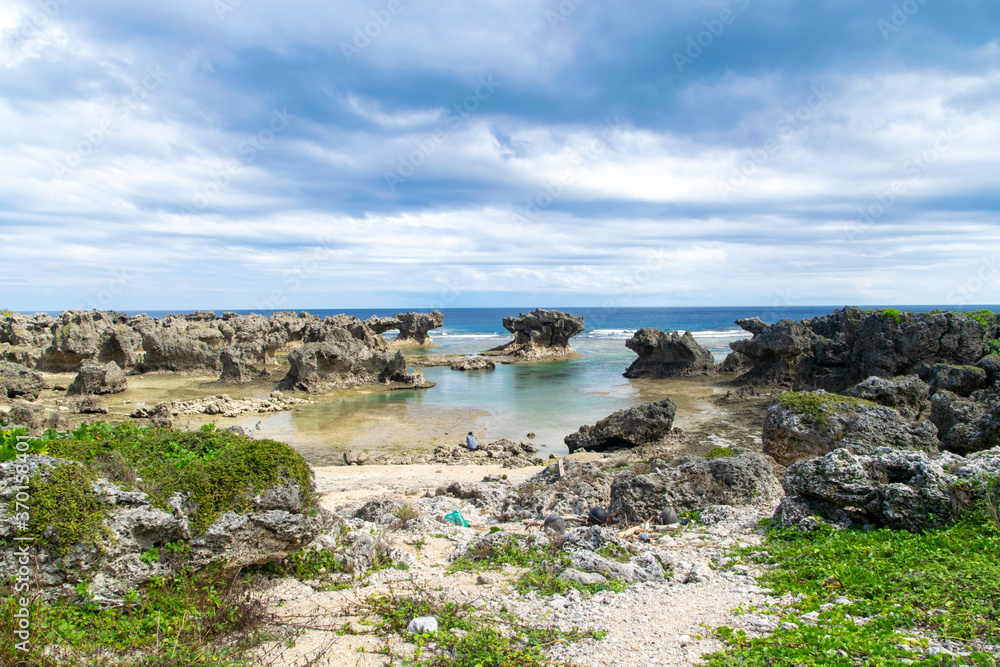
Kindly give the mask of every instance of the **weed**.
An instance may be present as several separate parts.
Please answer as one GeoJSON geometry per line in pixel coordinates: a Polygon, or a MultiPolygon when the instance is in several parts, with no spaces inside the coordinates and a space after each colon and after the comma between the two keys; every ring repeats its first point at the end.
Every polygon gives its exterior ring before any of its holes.
{"type": "Polygon", "coordinates": [[[1000,355],[1000,337],[995,339],[987,339],[984,343],[984,355],[1000,355]]]}
{"type": "Polygon", "coordinates": [[[966,315],[973,319],[983,326],[987,330],[997,321],[997,314],[990,310],[986,309],[981,309],[975,311],[967,312],[966,315]]]}
{"type": "Polygon", "coordinates": [[[903,317],[903,313],[896,309],[891,308],[887,308],[880,311],[879,310],[880,314],[895,321],[897,324],[902,322],[903,317]]]}
{"type": "Polygon", "coordinates": [[[395,516],[403,526],[409,521],[419,517],[419,512],[415,506],[408,502],[404,502],[395,512],[395,516]]]}

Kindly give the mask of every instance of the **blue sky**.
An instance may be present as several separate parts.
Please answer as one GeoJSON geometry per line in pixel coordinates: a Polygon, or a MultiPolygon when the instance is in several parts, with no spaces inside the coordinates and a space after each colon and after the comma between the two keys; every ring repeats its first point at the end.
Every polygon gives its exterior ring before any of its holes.
{"type": "Polygon", "coordinates": [[[966,304],[1000,302],[1000,4],[989,0],[759,0],[602,3],[596,0],[374,1],[175,0],[167,4],[109,0],[8,0],[0,9],[0,224],[2,305],[17,310],[112,309],[435,307],[566,305],[966,304]]]}

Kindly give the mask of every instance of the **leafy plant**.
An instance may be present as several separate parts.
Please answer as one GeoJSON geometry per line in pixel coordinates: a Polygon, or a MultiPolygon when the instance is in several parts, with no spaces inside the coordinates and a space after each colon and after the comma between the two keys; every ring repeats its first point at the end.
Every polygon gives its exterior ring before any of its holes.
{"type": "Polygon", "coordinates": [[[896,309],[891,308],[887,308],[880,311],[880,314],[893,320],[897,323],[901,323],[903,317],[903,313],[896,309]]]}
{"type": "Polygon", "coordinates": [[[0,431],[0,462],[15,460],[18,454],[47,454],[47,438],[22,439],[27,436],[27,428],[13,428],[0,431]]]}
{"type": "Polygon", "coordinates": [[[987,355],[1000,355],[1000,337],[995,339],[987,339],[984,344],[984,353],[987,355]]]}

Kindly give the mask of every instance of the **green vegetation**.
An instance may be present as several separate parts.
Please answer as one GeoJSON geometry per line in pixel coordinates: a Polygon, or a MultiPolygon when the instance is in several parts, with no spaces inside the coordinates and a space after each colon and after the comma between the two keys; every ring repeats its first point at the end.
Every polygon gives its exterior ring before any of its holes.
{"type": "Polygon", "coordinates": [[[903,318],[903,313],[896,309],[891,308],[887,308],[880,311],[879,310],[880,314],[893,320],[897,323],[901,323],[903,318]]]}
{"type": "Polygon", "coordinates": [[[623,547],[615,543],[608,542],[596,551],[597,554],[609,559],[624,563],[629,561],[634,554],[629,548],[623,547]]]}
{"type": "Polygon", "coordinates": [[[704,458],[718,458],[731,457],[735,455],[735,453],[733,449],[729,447],[715,447],[704,456],[704,458]]]}
{"type": "Polygon", "coordinates": [[[14,428],[0,431],[0,462],[15,460],[18,454],[47,454],[47,442],[52,439],[52,436],[19,441],[18,438],[26,436],[28,430],[24,428],[14,428]],[[23,450],[16,447],[20,443],[23,450]]]}
{"type": "Polygon", "coordinates": [[[987,330],[996,322],[997,314],[990,310],[986,309],[979,309],[981,310],[972,311],[965,314],[975,320],[983,326],[987,330]]]}
{"type": "Polygon", "coordinates": [[[526,544],[527,540],[524,536],[509,534],[502,539],[489,543],[480,543],[475,551],[466,556],[456,559],[448,568],[450,572],[463,571],[481,571],[489,569],[497,569],[508,565],[525,568],[545,564],[560,563],[565,566],[569,564],[565,556],[556,556],[556,548],[547,549],[537,544],[526,544]]]}
{"type": "Polygon", "coordinates": [[[52,456],[82,463],[93,475],[87,478],[91,480],[99,476],[127,488],[146,492],[155,505],[165,509],[168,498],[179,492],[188,493],[197,508],[191,525],[195,532],[203,531],[224,511],[246,509],[255,494],[290,478],[298,481],[304,506],[312,502],[311,472],[304,459],[285,444],[270,440],[251,440],[247,437],[216,430],[209,424],[196,433],[137,427],[129,424],[114,425],[101,422],[61,434],[49,430],[41,441],[52,456]]]}
{"type": "Polygon", "coordinates": [[[91,487],[98,477],[95,473],[76,463],[68,463],[50,468],[46,479],[38,475],[29,480],[30,517],[25,534],[40,540],[48,539],[60,557],[68,554],[74,545],[83,542],[99,550],[102,542],[109,534],[104,522],[107,512],[98,495],[91,487]]]}
{"type": "Polygon", "coordinates": [[[810,392],[785,392],[775,400],[778,404],[794,412],[806,415],[817,425],[821,426],[826,424],[830,416],[849,410],[853,410],[858,406],[876,406],[877,404],[868,400],[834,394],[822,394],[810,392]]]}
{"type": "Polygon", "coordinates": [[[404,502],[400,508],[395,513],[396,517],[403,526],[409,521],[418,517],[420,512],[409,502],[404,502]]]}
{"type": "Polygon", "coordinates": [[[729,644],[727,650],[704,658],[709,667],[792,665],[816,666],[865,665],[931,665],[958,664],[997,667],[997,657],[976,647],[1000,642],[1000,563],[995,556],[1000,550],[1000,528],[980,513],[958,524],[921,534],[886,529],[871,531],[829,529],[802,534],[790,529],[772,530],[754,560],[772,566],[762,579],[778,593],[802,596],[791,608],[757,613],[774,613],[797,627],[777,630],[771,635],[750,640],[742,630],[719,628],[717,634],[729,644]],[[930,637],[938,636],[963,643],[971,653],[967,658],[921,657],[930,637]],[[824,606],[840,595],[849,599],[851,604],[824,606]],[[814,625],[800,616],[810,612],[820,613],[814,625]]]}
{"type": "Polygon", "coordinates": [[[575,589],[589,595],[602,591],[612,591],[618,593],[624,591],[628,584],[618,579],[611,579],[607,581],[594,584],[583,584],[564,580],[559,578],[558,574],[548,569],[532,569],[522,574],[514,583],[514,589],[523,594],[535,590],[541,595],[547,596],[557,594],[564,595],[571,589],[575,589]]]}
{"type": "Polygon", "coordinates": [[[586,639],[602,639],[606,633],[574,629],[566,633],[555,629],[529,627],[508,613],[491,614],[478,611],[469,604],[440,601],[426,591],[417,590],[412,596],[378,595],[368,598],[355,613],[363,617],[377,616],[373,632],[385,636],[398,635],[417,646],[413,657],[404,657],[390,648],[388,642],[382,652],[393,660],[416,667],[539,667],[549,663],[546,658],[546,646],[586,639]],[[422,616],[433,616],[437,621],[439,629],[435,633],[411,636],[405,630],[410,620],[422,616]]]}
{"type": "MultiPolygon", "coordinates": [[[[35,600],[30,604],[32,653],[26,654],[15,649],[15,612],[19,609],[18,597],[9,586],[0,589],[0,664],[30,667],[61,667],[67,665],[99,664],[111,667],[144,667],[177,665],[233,667],[254,664],[251,651],[276,635],[261,632],[260,627],[269,620],[260,603],[251,600],[241,580],[227,580],[214,573],[195,575],[184,573],[175,578],[158,580],[131,596],[126,606],[102,609],[92,601],[80,606],[63,599],[50,604],[35,600]]],[[[86,586],[80,586],[77,591],[86,594],[86,586]]]]}
{"type": "Polygon", "coordinates": [[[1000,338],[995,339],[987,339],[984,344],[984,353],[987,355],[1000,355],[1000,338]]]}

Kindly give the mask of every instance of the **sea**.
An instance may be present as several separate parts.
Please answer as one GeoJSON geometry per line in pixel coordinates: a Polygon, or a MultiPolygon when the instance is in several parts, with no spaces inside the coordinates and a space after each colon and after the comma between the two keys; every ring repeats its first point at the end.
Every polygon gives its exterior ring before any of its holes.
{"type": "MultiPolygon", "coordinates": [[[[751,336],[735,324],[735,320],[756,316],[769,323],[785,318],[797,320],[831,314],[837,306],[587,308],[549,306],[584,318],[586,330],[569,341],[580,356],[568,360],[512,365],[498,365],[495,371],[456,372],[445,366],[423,368],[425,377],[437,385],[431,389],[384,392],[349,392],[323,397],[299,411],[246,419],[242,424],[298,447],[313,464],[336,464],[345,448],[398,452],[444,443],[460,444],[469,430],[489,442],[503,437],[516,441],[532,441],[542,455],[566,453],[563,437],[616,411],[668,396],[677,397],[679,425],[692,415],[684,412],[712,410],[707,404],[684,400],[685,384],[623,378],[623,373],[636,357],[624,344],[639,328],[648,327],[669,331],[689,332],[721,362],[730,351],[729,343],[751,336]]],[[[533,311],[535,308],[443,308],[444,326],[429,333],[435,344],[426,354],[474,354],[511,341],[512,335],[502,327],[503,318],[533,311]]],[[[365,319],[373,315],[388,316],[412,309],[307,310],[321,317],[342,313],[365,319]]],[[[902,306],[893,308],[923,312],[939,308],[956,310],[954,306],[902,306]]],[[[234,311],[242,314],[253,312],[269,315],[270,311],[234,311]]],[[[168,313],[146,311],[154,318],[168,313]]]]}

